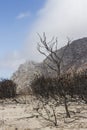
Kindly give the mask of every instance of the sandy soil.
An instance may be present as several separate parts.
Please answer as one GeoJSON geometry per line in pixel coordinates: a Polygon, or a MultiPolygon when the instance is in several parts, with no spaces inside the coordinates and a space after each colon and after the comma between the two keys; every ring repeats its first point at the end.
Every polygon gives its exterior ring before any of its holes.
{"type": "Polygon", "coordinates": [[[58,120],[58,127],[54,127],[50,122],[45,120],[39,116],[37,116],[37,112],[36,114],[34,110],[33,111],[32,103],[21,104],[17,103],[10,101],[12,102],[5,101],[7,102],[1,102],[0,105],[0,130],[85,130],[83,129],[87,130],[87,105],[83,103],[78,104],[76,103],[70,103],[69,108],[71,114],[71,118],[65,118],[65,111],[63,106],[59,106],[57,112],[61,114],[58,120]]]}

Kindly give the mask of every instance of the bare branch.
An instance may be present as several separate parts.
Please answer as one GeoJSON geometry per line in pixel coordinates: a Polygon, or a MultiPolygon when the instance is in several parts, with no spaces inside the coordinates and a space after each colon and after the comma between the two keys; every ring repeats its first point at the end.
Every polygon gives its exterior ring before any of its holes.
{"type": "Polygon", "coordinates": [[[58,49],[58,41],[57,36],[55,39],[54,37],[50,40],[52,41],[47,42],[47,39],[45,33],[43,33],[43,39],[40,35],[39,33],[38,35],[40,39],[40,44],[38,44],[38,51],[48,59],[49,59],[50,62],[54,62],[52,63],[56,66],[54,67],[46,63],[48,66],[49,67],[57,73],[57,75],[60,75],[61,71],[60,68],[61,70],[61,65],[63,62],[63,58],[66,51],[69,46],[70,42],[69,38],[68,37],[68,42],[62,53],[62,55],[58,55],[57,53],[58,49]],[[55,69],[56,68],[58,69],[55,69]]]}
{"type": "Polygon", "coordinates": [[[51,69],[55,71],[57,71],[57,69],[56,69],[44,61],[45,64],[51,69]]]}

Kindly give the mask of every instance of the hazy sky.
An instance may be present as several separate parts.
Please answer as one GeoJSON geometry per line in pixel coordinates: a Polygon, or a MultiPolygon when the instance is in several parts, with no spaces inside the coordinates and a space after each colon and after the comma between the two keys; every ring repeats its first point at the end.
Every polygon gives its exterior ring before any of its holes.
{"type": "MultiPolygon", "coordinates": [[[[39,11],[42,7],[43,8],[45,0],[10,0],[0,0],[0,77],[7,77],[11,75],[14,70],[16,70],[19,65],[19,64],[24,62],[24,58],[26,59],[27,55],[26,57],[21,56],[22,50],[26,52],[24,48],[27,37],[28,36],[31,29],[31,25],[35,22],[38,16],[37,15],[38,9],[39,11]]],[[[29,49],[30,47],[32,45],[29,45],[29,49]]]]}
{"type": "Polygon", "coordinates": [[[31,60],[40,61],[43,59],[39,53],[37,51],[36,47],[37,43],[39,40],[37,34],[37,32],[41,34],[45,31],[48,38],[49,40],[53,36],[58,37],[59,41],[59,48],[64,45],[65,45],[67,41],[66,37],[68,37],[72,40],[84,37],[87,37],[87,0],[0,0],[0,77],[10,77],[12,73],[16,70],[19,65],[19,64],[23,63],[27,60],[31,60]]]}

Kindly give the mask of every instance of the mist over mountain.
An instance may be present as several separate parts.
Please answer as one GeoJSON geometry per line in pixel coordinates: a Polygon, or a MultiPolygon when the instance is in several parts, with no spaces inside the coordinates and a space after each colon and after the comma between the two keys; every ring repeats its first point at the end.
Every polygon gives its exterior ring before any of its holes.
{"type": "MultiPolygon", "coordinates": [[[[53,62],[50,62],[48,58],[47,58],[41,63],[36,63],[31,61],[31,62],[29,61],[19,66],[18,70],[15,72],[14,73],[12,77],[11,78],[17,85],[17,91],[18,93],[22,92],[25,93],[23,92],[28,92],[30,90],[30,86],[32,81],[35,77],[37,75],[51,76],[55,76],[55,71],[51,70],[45,63],[46,62],[51,65],[55,67],[53,62]]],[[[62,73],[65,72],[72,70],[74,70],[79,71],[85,69],[83,70],[87,69],[87,38],[85,37],[86,38],[79,39],[74,41],[69,45],[64,54],[62,61],[61,67],[61,71],[62,73]]],[[[60,57],[61,57],[63,53],[66,46],[63,47],[56,51],[56,54],[60,57]]]]}

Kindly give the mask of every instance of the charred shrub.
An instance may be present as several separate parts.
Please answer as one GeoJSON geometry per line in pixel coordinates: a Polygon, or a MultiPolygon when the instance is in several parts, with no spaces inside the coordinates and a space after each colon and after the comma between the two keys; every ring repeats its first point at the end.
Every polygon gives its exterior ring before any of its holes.
{"type": "Polygon", "coordinates": [[[79,96],[77,97],[83,100],[87,101],[87,75],[86,71],[84,71],[79,73],[78,73],[74,75],[72,80],[73,82],[72,87],[74,91],[74,95],[75,95],[79,96]]]}
{"type": "Polygon", "coordinates": [[[38,97],[39,96],[43,97],[44,98],[49,98],[51,92],[53,88],[53,84],[52,79],[48,78],[46,78],[43,76],[35,78],[31,85],[32,91],[34,95],[38,97]]]}
{"type": "Polygon", "coordinates": [[[35,96],[42,96],[43,98],[47,98],[51,97],[53,98],[58,96],[59,97],[64,97],[66,95],[70,95],[72,91],[73,88],[71,86],[72,81],[71,77],[67,74],[68,75],[62,75],[58,78],[49,78],[51,77],[46,78],[43,76],[35,78],[31,85],[32,91],[35,96]]]}
{"type": "Polygon", "coordinates": [[[12,98],[16,96],[16,85],[12,80],[4,79],[0,81],[0,98],[12,98]]]}
{"type": "Polygon", "coordinates": [[[49,102],[50,99],[55,100],[55,101],[57,104],[57,105],[61,103],[64,103],[65,108],[66,112],[66,116],[69,117],[70,117],[69,110],[68,111],[67,97],[68,93],[69,95],[68,89],[69,85],[68,87],[69,84],[67,80],[68,77],[64,75],[61,76],[56,78],[49,78],[51,77],[46,78],[43,76],[42,76],[38,78],[38,77],[32,82],[32,86],[31,86],[33,94],[40,100],[44,98],[46,102],[49,102]]]}
{"type": "Polygon", "coordinates": [[[83,72],[81,73],[75,73],[74,75],[70,74],[64,74],[58,77],[54,78],[47,77],[45,78],[44,76],[38,77],[33,81],[31,85],[32,91],[32,92],[34,95],[35,96],[40,100],[45,99],[46,102],[49,102],[50,98],[51,99],[55,100],[59,104],[63,103],[65,108],[66,113],[66,117],[70,117],[70,114],[68,108],[68,102],[72,100],[73,101],[77,101],[75,102],[83,100],[86,102],[87,102],[87,75],[83,72]],[[74,100],[71,99],[73,98],[74,100]]]}

